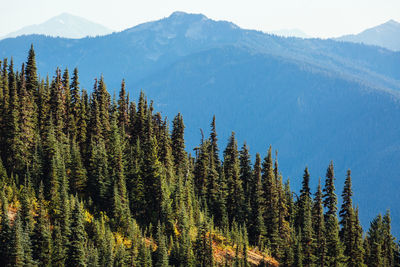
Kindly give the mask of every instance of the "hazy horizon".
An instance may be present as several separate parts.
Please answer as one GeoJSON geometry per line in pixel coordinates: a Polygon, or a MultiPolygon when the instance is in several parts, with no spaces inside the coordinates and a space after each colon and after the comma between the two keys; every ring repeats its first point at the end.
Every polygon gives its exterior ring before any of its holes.
{"type": "Polygon", "coordinates": [[[54,1],[46,0],[33,1],[23,0],[18,2],[5,2],[2,6],[7,11],[0,18],[0,36],[16,31],[26,26],[42,23],[62,13],[67,13],[87,19],[116,31],[120,31],[137,25],[146,22],[160,19],[167,16],[176,11],[181,11],[189,13],[201,13],[214,20],[225,20],[230,21],[243,28],[254,29],[267,32],[291,29],[298,29],[310,36],[315,37],[326,38],[358,33],[366,29],[386,22],[392,19],[400,22],[400,1],[390,0],[384,2],[378,1],[363,1],[357,0],[350,2],[343,0],[332,2],[313,0],[286,0],[278,2],[261,0],[243,1],[230,1],[222,0],[215,3],[209,0],[200,2],[176,0],[162,2],[151,0],[144,3],[126,0],[116,0],[112,2],[91,0],[82,2],[76,0],[54,3],[54,1]]]}

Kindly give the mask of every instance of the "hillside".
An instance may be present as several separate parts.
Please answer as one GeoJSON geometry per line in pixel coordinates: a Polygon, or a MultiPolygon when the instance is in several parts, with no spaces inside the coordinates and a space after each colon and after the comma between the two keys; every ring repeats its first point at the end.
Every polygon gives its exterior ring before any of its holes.
{"type": "Polygon", "coordinates": [[[26,65],[22,63],[21,70],[5,58],[0,67],[0,265],[5,266],[189,266],[299,266],[308,265],[329,266],[364,266],[364,262],[372,266],[398,266],[400,262],[400,247],[391,231],[392,219],[389,211],[375,216],[368,229],[361,226],[359,218],[361,212],[353,201],[352,174],[348,169],[341,196],[342,204],[338,205],[335,168],[332,160],[327,166],[324,182],[320,180],[315,191],[310,188],[310,170],[305,166],[300,191],[292,190],[289,180],[283,178],[285,170],[279,164],[278,154],[270,146],[265,154],[256,153],[254,164],[247,144],[240,147],[233,131],[224,149],[220,148],[215,117],[210,124],[210,134],[201,138],[193,156],[186,150],[185,139],[186,127],[181,113],[174,116],[171,130],[166,119],[155,109],[155,105],[141,92],[136,102],[130,100],[123,81],[117,97],[112,99],[102,75],[96,80],[92,93],[80,89],[79,72],[75,67],[70,77],[69,71],[56,69],[54,78],[44,80],[37,77],[36,55],[32,45],[26,65]]]}
{"type": "MultiPolygon", "coordinates": [[[[318,177],[323,177],[330,160],[334,161],[339,185],[343,184],[346,169],[353,170],[355,199],[360,207],[362,224],[366,227],[375,214],[390,208],[394,221],[400,221],[400,211],[397,204],[400,200],[396,190],[400,185],[400,172],[396,164],[400,159],[400,110],[399,101],[400,79],[400,54],[381,48],[330,40],[285,38],[243,29],[229,22],[211,20],[202,15],[177,12],[164,19],[139,25],[121,32],[101,37],[72,40],[34,35],[0,41],[0,57],[13,57],[17,66],[26,60],[26,49],[33,43],[38,54],[37,61],[41,76],[53,77],[55,67],[79,68],[81,85],[91,91],[95,77],[102,72],[112,93],[117,94],[123,77],[131,97],[136,98],[141,88],[153,99],[159,110],[171,120],[179,110],[184,115],[187,128],[186,143],[190,151],[197,145],[201,137],[199,129],[207,129],[213,114],[216,115],[221,143],[225,144],[231,130],[235,130],[240,144],[246,140],[252,151],[266,151],[269,144],[279,151],[279,163],[285,170],[285,178],[290,177],[292,186],[296,189],[300,188],[301,174],[306,165],[310,168],[312,189],[316,188],[318,177]]],[[[393,228],[396,233],[400,232],[399,224],[394,224],[393,228]]]]}

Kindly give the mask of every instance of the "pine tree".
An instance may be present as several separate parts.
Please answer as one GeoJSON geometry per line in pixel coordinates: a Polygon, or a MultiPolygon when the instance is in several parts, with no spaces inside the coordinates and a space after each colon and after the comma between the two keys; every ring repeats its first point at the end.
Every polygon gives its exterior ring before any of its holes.
{"type": "Polygon", "coordinates": [[[9,173],[21,174],[19,173],[24,169],[25,163],[21,153],[23,145],[21,141],[20,128],[19,119],[20,121],[20,104],[17,89],[16,77],[14,73],[13,67],[13,60],[11,60],[8,73],[9,95],[9,106],[6,118],[7,119],[5,127],[6,133],[6,149],[7,160],[6,162],[9,173]]]}
{"type": "Polygon", "coordinates": [[[112,193],[111,188],[112,182],[110,178],[108,157],[105,146],[104,142],[101,138],[97,141],[92,137],[89,147],[89,153],[88,180],[88,186],[92,200],[96,203],[107,207],[107,203],[108,203],[112,193]]]}
{"type": "Polygon", "coordinates": [[[151,267],[152,265],[151,253],[149,249],[146,246],[145,242],[143,241],[141,241],[138,250],[138,259],[137,257],[138,266],[143,267],[151,267]]]}
{"type": "Polygon", "coordinates": [[[368,250],[366,250],[366,258],[365,262],[367,262],[369,266],[376,267],[380,266],[384,266],[384,256],[382,252],[383,240],[383,220],[381,214],[374,218],[372,222],[368,231],[366,240],[368,245],[368,250]]]}
{"type": "Polygon", "coordinates": [[[383,217],[382,228],[383,240],[382,244],[383,262],[383,266],[394,266],[394,253],[396,245],[394,240],[395,240],[391,232],[391,219],[390,212],[388,209],[387,211],[383,217]]]}
{"type": "Polygon", "coordinates": [[[33,45],[32,43],[30,48],[26,65],[26,88],[29,94],[29,95],[34,96],[36,95],[38,87],[37,69],[36,62],[36,58],[33,45]]]}
{"type": "MultiPolygon", "coordinates": [[[[36,118],[35,116],[36,110],[32,91],[37,89],[29,90],[27,86],[27,82],[25,79],[25,74],[24,65],[22,65],[21,75],[20,82],[20,94],[19,101],[20,113],[19,111],[20,119],[19,117],[20,130],[21,156],[21,160],[25,162],[25,165],[32,160],[32,154],[34,146],[35,128],[36,122],[36,118]]],[[[22,175],[25,173],[19,173],[22,175]]]]}
{"type": "Polygon", "coordinates": [[[279,225],[278,206],[278,195],[275,176],[274,172],[272,156],[271,150],[273,148],[269,147],[268,153],[264,160],[262,164],[262,171],[263,189],[264,195],[263,197],[265,202],[264,207],[265,207],[264,214],[264,220],[267,234],[266,237],[271,246],[274,256],[276,256],[278,252],[279,241],[280,242],[278,234],[279,225]]]}
{"type": "Polygon", "coordinates": [[[95,92],[97,99],[99,107],[99,118],[101,129],[103,136],[107,136],[107,135],[110,130],[110,122],[109,118],[110,104],[110,96],[106,89],[105,81],[104,80],[103,76],[101,76],[99,81],[98,84],[97,90],[95,92]]]}
{"type": "Polygon", "coordinates": [[[250,185],[252,178],[252,174],[251,161],[250,157],[249,150],[246,143],[245,142],[239,154],[240,168],[240,178],[242,182],[242,184],[244,195],[244,202],[243,206],[244,220],[247,225],[250,214],[250,185]]]}
{"type": "Polygon", "coordinates": [[[124,129],[124,131],[128,129],[129,118],[128,115],[128,110],[129,100],[127,96],[126,97],[125,84],[125,80],[122,80],[120,94],[119,92],[118,109],[118,126],[122,129],[124,129]]]}
{"type": "Polygon", "coordinates": [[[210,162],[209,161],[210,157],[209,156],[208,149],[209,145],[208,141],[204,141],[201,145],[197,150],[197,158],[195,163],[194,174],[195,183],[197,195],[200,200],[201,203],[205,203],[206,199],[208,180],[207,179],[209,175],[210,170],[209,169],[210,162]]]}
{"type": "Polygon", "coordinates": [[[215,115],[214,115],[212,120],[211,127],[211,131],[209,139],[210,141],[210,153],[213,153],[214,162],[215,166],[219,167],[220,165],[219,154],[219,150],[217,141],[218,141],[216,130],[216,128],[215,115]]]}
{"type": "Polygon", "coordinates": [[[253,243],[262,247],[263,239],[265,236],[265,227],[263,217],[263,203],[265,202],[263,198],[262,184],[261,179],[261,158],[259,153],[257,153],[255,162],[253,170],[252,180],[250,184],[250,202],[251,212],[249,222],[249,240],[253,242],[253,243]]]}
{"type": "Polygon", "coordinates": [[[79,77],[78,70],[79,69],[75,68],[73,74],[71,83],[70,87],[71,93],[71,111],[76,123],[79,113],[80,109],[81,95],[80,97],[79,77]]]}
{"type": "Polygon", "coordinates": [[[11,257],[10,259],[11,253],[10,255],[11,249],[10,245],[12,240],[12,231],[8,214],[9,212],[8,202],[7,198],[4,194],[3,188],[0,192],[2,208],[1,219],[0,224],[1,222],[0,235],[0,265],[2,266],[6,266],[10,263],[11,257]]]}
{"type": "Polygon", "coordinates": [[[337,197],[335,193],[335,188],[334,183],[335,179],[334,174],[333,162],[331,161],[327,170],[326,178],[325,182],[325,186],[323,190],[324,194],[323,197],[324,199],[323,204],[324,202],[324,207],[327,208],[327,213],[326,211],[325,217],[326,221],[328,220],[328,216],[337,216],[336,211],[337,213],[337,197]]]}
{"type": "Polygon", "coordinates": [[[237,142],[233,131],[230,137],[226,148],[224,152],[224,160],[223,167],[225,176],[227,183],[227,210],[229,221],[230,222],[236,221],[240,224],[244,223],[244,215],[243,211],[244,203],[245,199],[242,185],[242,181],[240,179],[240,170],[237,146],[237,142]]]}
{"type": "MultiPolygon", "coordinates": [[[[198,230],[198,232],[194,246],[195,253],[197,266],[212,266],[213,264],[213,257],[211,240],[207,235],[207,226],[206,221],[202,222],[198,230]]],[[[208,233],[209,236],[212,233],[208,233]]]]}
{"type": "Polygon", "coordinates": [[[11,241],[9,244],[10,248],[9,261],[9,266],[25,266],[25,260],[24,262],[25,257],[24,252],[23,246],[24,248],[23,242],[24,242],[23,238],[24,238],[21,220],[19,213],[17,211],[17,214],[13,224],[11,237],[12,237],[11,241]]]}
{"type": "Polygon", "coordinates": [[[363,232],[362,228],[360,224],[358,213],[358,208],[357,208],[353,217],[354,221],[353,223],[354,227],[353,243],[352,248],[352,252],[347,262],[348,266],[357,267],[365,267],[364,261],[364,257],[363,236],[363,232]]]}
{"type": "Polygon", "coordinates": [[[147,142],[144,153],[144,161],[142,166],[141,175],[143,177],[146,206],[145,213],[146,211],[145,218],[147,223],[151,222],[154,226],[160,219],[161,206],[162,202],[161,200],[162,193],[161,188],[162,180],[166,178],[162,176],[162,168],[161,164],[158,159],[157,152],[157,140],[153,137],[147,142]]]}
{"type": "Polygon", "coordinates": [[[51,244],[50,221],[49,223],[44,205],[43,187],[43,183],[42,183],[39,190],[39,195],[38,202],[39,208],[37,218],[37,222],[35,225],[34,231],[32,239],[33,251],[34,260],[42,266],[50,266],[51,260],[51,250],[52,252],[51,244]]]}
{"type": "Polygon", "coordinates": [[[166,239],[163,233],[162,228],[160,222],[157,227],[157,248],[156,252],[155,263],[154,265],[158,267],[167,267],[169,266],[168,261],[168,252],[167,248],[166,239]]]}
{"type": "Polygon", "coordinates": [[[344,260],[342,244],[339,238],[339,226],[336,211],[337,213],[337,198],[335,192],[334,180],[335,180],[334,174],[333,163],[331,162],[327,170],[325,185],[324,190],[325,194],[323,195],[324,199],[324,205],[327,210],[325,215],[326,233],[326,263],[331,266],[340,266],[344,260]]]}
{"type": "Polygon", "coordinates": [[[178,113],[178,115],[174,118],[173,123],[173,128],[171,137],[172,141],[171,145],[172,147],[172,152],[174,160],[174,164],[176,172],[179,175],[183,175],[186,168],[187,161],[186,157],[184,137],[184,131],[185,125],[184,127],[183,119],[180,113],[178,113]]]}
{"type": "Polygon", "coordinates": [[[325,225],[323,209],[323,197],[321,187],[321,179],[319,179],[318,187],[314,198],[314,202],[312,210],[312,221],[314,237],[316,246],[315,247],[315,252],[314,254],[316,257],[315,263],[319,266],[325,266],[326,258],[325,260],[326,248],[325,225]]]}
{"type": "Polygon", "coordinates": [[[307,166],[304,171],[304,173],[302,183],[302,187],[300,191],[300,195],[297,205],[298,203],[298,208],[296,224],[299,229],[303,229],[304,227],[305,213],[308,212],[307,209],[310,208],[311,202],[311,194],[309,185],[310,179],[310,175],[307,166]]]}
{"type": "Polygon", "coordinates": [[[348,257],[350,261],[353,256],[353,250],[355,234],[356,229],[354,227],[354,213],[353,206],[351,198],[353,194],[351,186],[351,172],[352,171],[348,170],[342,195],[343,201],[339,214],[341,219],[340,221],[341,229],[339,234],[344,246],[344,255],[348,257]]]}
{"type": "Polygon", "coordinates": [[[114,219],[115,219],[117,228],[127,229],[129,223],[130,213],[129,204],[129,200],[127,195],[126,180],[124,170],[125,170],[123,156],[123,149],[124,151],[123,143],[121,140],[120,131],[117,124],[117,118],[115,112],[112,117],[110,138],[109,141],[109,151],[110,173],[114,173],[112,179],[114,182],[114,203],[118,203],[114,208],[114,219]]]}
{"type": "Polygon", "coordinates": [[[70,177],[69,181],[70,179],[71,188],[72,192],[77,193],[80,195],[83,195],[86,188],[87,182],[87,171],[83,164],[79,147],[74,138],[70,146],[71,150],[71,156],[70,171],[71,169],[70,177]]]}
{"type": "Polygon", "coordinates": [[[54,124],[56,136],[58,141],[61,141],[63,134],[64,125],[64,121],[65,108],[63,98],[63,88],[61,74],[61,70],[57,67],[55,80],[51,81],[50,94],[50,101],[49,99],[51,113],[52,115],[52,120],[54,124]]]}
{"type": "Polygon", "coordinates": [[[72,211],[71,233],[69,239],[69,243],[67,257],[66,266],[86,266],[85,261],[85,252],[84,248],[85,240],[85,231],[83,223],[83,211],[80,202],[75,198],[75,205],[72,211]]]}
{"type": "Polygon", "coordinates": [[[75,136],[76,136],[76,126],[75,119],[74,115],[72,111],[72,100],[70,84],[70,78],[68,69],[66,68],[64,71],[62,79],[62,93],[63,97],[64,113],[64,132],[68,137],[75,136]]]}

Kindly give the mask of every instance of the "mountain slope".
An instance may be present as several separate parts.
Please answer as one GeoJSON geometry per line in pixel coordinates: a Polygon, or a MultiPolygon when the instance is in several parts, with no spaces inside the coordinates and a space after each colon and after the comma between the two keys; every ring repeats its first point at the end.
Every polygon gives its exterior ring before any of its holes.
{"type": "Polygon", "coordinates": [[[21,35],[38,34],[46,35],[55,37],[76,38],[82,38],[88,36],[97,36],[109,34],[113,31],[99,24],[90,21],[83,18],[66,13],[63,13],[46,21],[40,24],[27,26],[1,37],[0,38],[1,39],[16,37],[21,35]]]}
{"type": "MultiPolygon", "coordinates": [[[[252,151],[265,151],[270,143],[279,151],[279,161],[284,177],[290,177],[292,186],[297,189],[300,184],[302,171],[307,164],[310,168],[314,188],[319,176],[323,177],[330,160],[335,161],[338,195],[341,191],[347,167],[352,169],[356,203],[360,205],[363,223],[365,227],[375,214],[391,207],[394,222],[400,222],[400,210],[397,205],[400,198],[396,191],[400,184],[400,171],[396,164],[400,159],[400,107],[399,103],[400,79],[400,54],[381,48],[331,40],[284,38],[250,30],[244,30],[229,22],[211,20],[204,16],[177,12],[164,19],[139,25],[122,32],[100,37],[75,40],[34,35],[0,41],[0,57],[13,57],[16,65],[26,61],[26,50],[34,43],[39,68],[43,78],[47,74],[53,76],[56,65],[73,69],[76,65],[85,76],[80,77],[81,84],[86,88],[93,88],[93,79],[102,73],[105,77],[108,87],[117,94],[123,77],[134,99],[141,88],[159,105],[158,109],[169,118],[182,111],[187,127],[186,138],[188,147],[193,148],[200,140],[200,128],[207,130],[213,114],[216,114],[220,145],[224,147],[231,130],[235,131],[240,141],[246,140],[252,151]]],[[[394,231],[400,232],[399,224],[394,223],[394,231]]]]}
{"type": "Polygon", "coordinates": [[[364,43],[364,44],[380,46],[394,51],[400,51],[400,23],[391,19],[390,21],[372,28],[366,30],[358,34],[354,34],[342,36],[343,37],[336,38],[336,40],[343,41],[359,43],[364,43]]]}

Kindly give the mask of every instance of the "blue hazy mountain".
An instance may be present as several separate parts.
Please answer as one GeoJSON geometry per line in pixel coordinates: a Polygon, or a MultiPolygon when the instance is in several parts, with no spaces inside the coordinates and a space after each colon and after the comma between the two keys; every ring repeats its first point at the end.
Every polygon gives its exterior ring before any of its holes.
{"type": "Polygon", "coordinates": [[[306,38],[310,38],[312,37],[306,34],[306,33],[299,29],[295,28],[293,29],[284,29],[269,31],[267,32],[269,33],[284,37],[291,37],[306,38]]]}
{"type": "Polygon", "coordinates": [[[88,36],[97,36],[109,34],[113,31],[102,25],[95,23],[83,18],[66,13],[63,13],[40,24],[30,25],[22,28],[14,32],[12,32],[4,36],[0,36],[0,39],[15,37],[23,35],[35,34],[39,34],[51,36],[55,37],[76,38],[82,38],[88,36]]]}
{"type": "Polygon", "coordinates": [[[350,42],[361,43],[379,46],[396,51],[400,51],[400,23],[394,20],[390,20],[385,23],[372,28],[367,29],[362,32],[357,34],[346,35],[335,39],[338,40],[350,42]]]}
{"type": "Polygon", "coordinates": [[[33,35],[7,39],[0,41],[0,57],[13,57],[16,65],[25,61],[31,42],[35,46],[38,66],[42,76],[53,76],[56,67],[79,68],[81,85],[90,90],[96,77],[103,73],[109,89],[117,95],[122,78],[125,78],[131,99],[136,99],[141,89],[154,101],[156,108],[171,120],[178,111],[183,114],[186,126],[186,145],[190,151],[200,142],[200,127],[207,134],[212,115],[216,115],[221,151],[224,147],[231,131],[235,131],[240,142],[247,141],[253,155],[257,152],[265,154],[270,144],[279,151],[279,164],[285,178],[290,177],[293,189],[299,189],[304,168],[307,164],[312,174],[312,184],[315,190],[319,176],[323,179],[330,160],[335,163],[337,192],[340,196],[347,168],[351,168],[356,202],[360,207],[364,227],[379,212],[384,212],[388,208],[392,210],[394,232],[400,234],[400,195],[397,190],[400,186],[400,72],[400,53],[377,47],[332,40],[285,38],[256,31],[242,29],[229,22],[211,20],[202,15],[177,12],[166,18],[142,24],[124,31],[100,37],[77,39],[52,38],[39,35],[33,35]]]}

